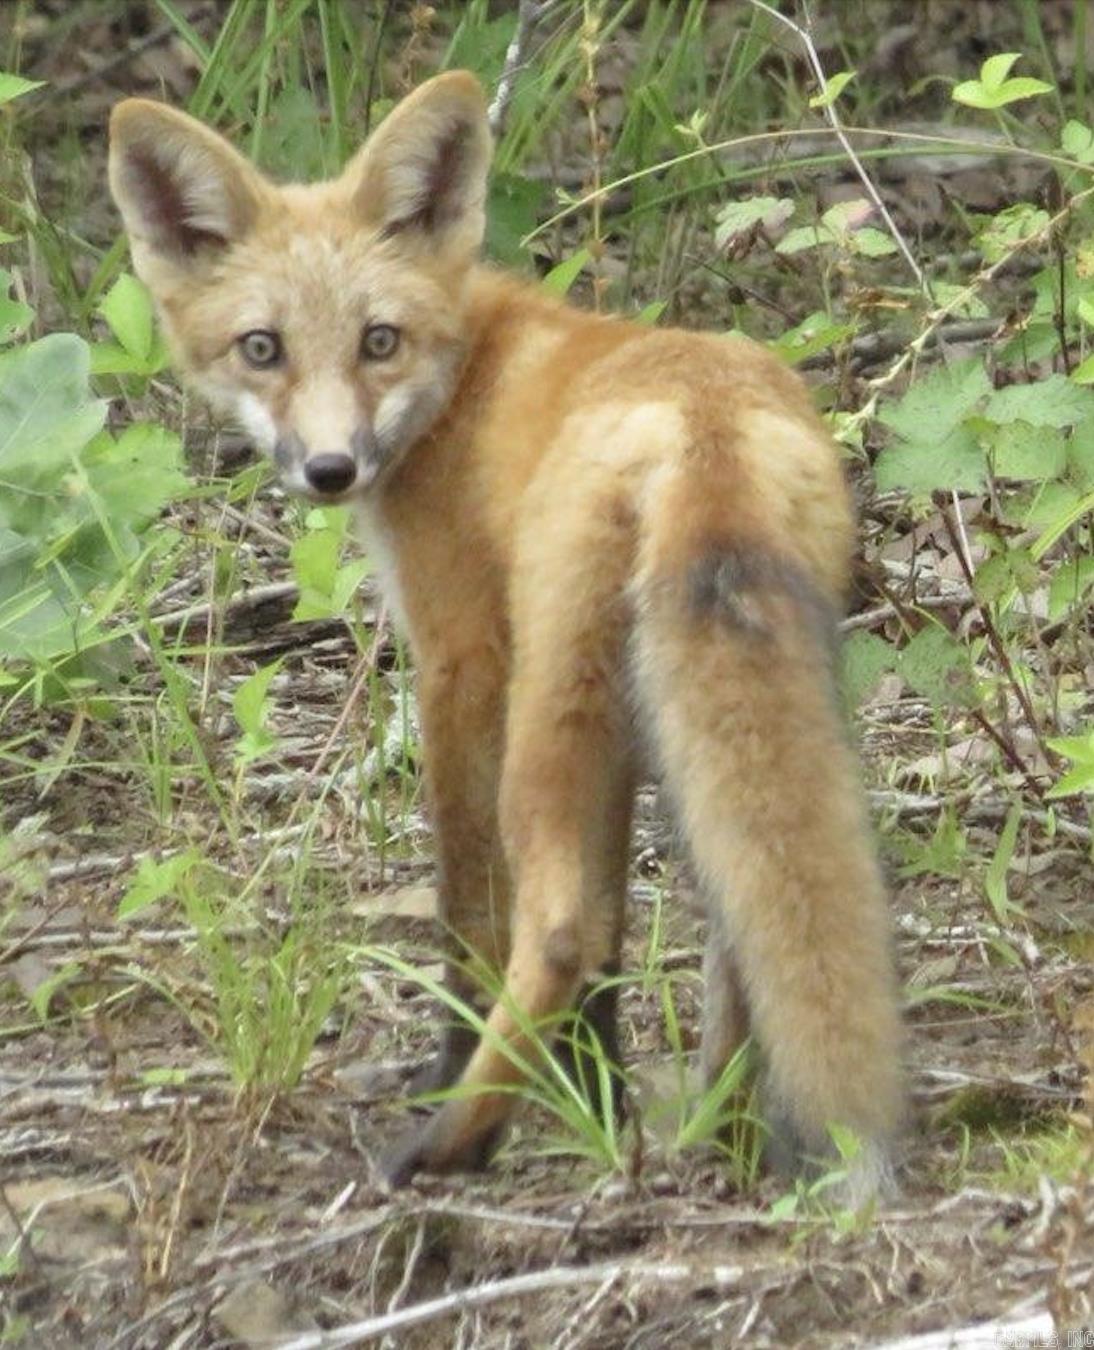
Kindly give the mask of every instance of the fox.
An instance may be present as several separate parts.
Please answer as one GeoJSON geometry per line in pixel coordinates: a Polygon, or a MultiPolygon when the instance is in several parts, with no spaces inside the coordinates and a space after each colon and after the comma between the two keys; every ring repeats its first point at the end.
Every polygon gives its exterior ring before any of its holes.
{"type": "Polygon", "coordinates": [[[886,1191],[905,1110],[901,1030],[887,899],[858,764],[836,683],[836,632],[849,584],[855,525],[840,455],[801,378],[761,345],[741,336],[662,329],[580,309],[481,259],[492,143],[483,88],[468,71],[434,76],[397,104],[333,180],[275,184],[214,130],[162,102],[126,98],[110,115],[109,179],[138,275],[148,287],[179,375],[246,431],[271,458],[286,489],[319,504],[350,504],[417,671],[426,791],[437,856],[439,914],[448,942],[444,980],[455,998],[482,1007],[468,956],[498,972],[504,993],[488,1009],[481,1039],[467,1023],[448,1024],[415,1089],[459,1088],[397,1138],[378,1163],[388,1182],[485,1165],[504,1131],[540,1028],[580,1005],[613,1061],[619,1058],[616,1003],[635,786],[651,771],[664,784],[709,910],[700,1064],[710,1082],[751,1037],[777,1155],[794,1170],[825,1165],[837,1125],[859,1141],[846,1184],[856,1199],[886,1191]]]}

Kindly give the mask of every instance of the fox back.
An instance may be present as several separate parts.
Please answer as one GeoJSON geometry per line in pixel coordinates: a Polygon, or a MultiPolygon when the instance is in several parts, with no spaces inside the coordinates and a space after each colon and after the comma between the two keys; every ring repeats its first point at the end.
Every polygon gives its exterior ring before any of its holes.
{"type": "Polygon", "coordinates": [[[833,636],[847,581],[853,526],[838,456],[798,377],[747,340],[649,329],[580,312],[478,262],[490,145],[481,90],[467,73],[440,75],[401,103],[333,182],[275,186],[210,129],[159,103],[124,101],[112,116],[111,183],[130,237],[136,269],[152,291],[180,371],[216,405],[235,416],[273,458],[287,487],[317,501],[353,503],[415,655],[452,992],[470,1004],[481,998],[467,955],[505,970],[506,994],[493,1009],[481,1044],[465,1022],[449,1026],[419,1085],[435,1087],[460,1079],[469,1088],[385,1156],[389,1178],[483,1162],[508,1115],[521,1057],[534,1052],[529,1027],[580,1003],[609,1054],[617,1059],[613,973],[619,966],[637,743],[645,743],[668,787],[710,905],[702,1064],[712,1079],[750,1033],[759,1047],[771,1120],[784,1154],[801,1162],[828,1154],[830,1125],[850,1127],[864,1142],[848,1185],[855,1199],[881,1184],[901,1111],[900,1037],[885,902],[853,755],[834,688],[833,636]]]}

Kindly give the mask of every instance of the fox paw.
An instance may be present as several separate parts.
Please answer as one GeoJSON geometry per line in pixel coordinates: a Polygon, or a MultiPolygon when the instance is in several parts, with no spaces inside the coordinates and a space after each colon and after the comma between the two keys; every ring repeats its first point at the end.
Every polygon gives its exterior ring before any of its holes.
{"type": "Polygon", "coordinates": [[[485,1169],[496,1147],[502,1131],[501,1125],[479,1132],[471,1132],[464,1121],[449,1110],[450,1102],[425,1124],[408,1130],[383,1152],[379,1161],[380,1174],[391,1188],[400,1188],[407,1185],[420,1172],[444,1173],[481,1171],[485,1169]]]}

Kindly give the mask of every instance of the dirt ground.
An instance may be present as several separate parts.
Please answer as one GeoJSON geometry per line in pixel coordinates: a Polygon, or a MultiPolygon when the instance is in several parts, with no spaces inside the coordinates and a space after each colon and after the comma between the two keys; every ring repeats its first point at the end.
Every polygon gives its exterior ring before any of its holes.
{"type": "MultiPolygon", "coordinates": [[[[973,853],[990,859],[1011,799],[1007,775],[987,771],[977,730],[957,723],[945,730],[953,763],[940,764],[932,709],[897,683],[883,686],[860,714],[865,770],[890,867],[899,964],[908,992],[908,1059],[914,1106],[902,1149],[899,1192],[856,1226],[821,1214],[771,1211],[788,1185],[772,1175],[736,1192],[714,1153],[676,1154],[636,1128],[673,1068],[657,991],[636,978],[621,993],[624,1053],[635,1082],[626,1174],[542,1153],[546,1122],[526,1111],[493,1169],[479,1177],[425,1178],[394,1195],[379,1180],[374,1159],[408,1118],[401,1087],[431,1047],[437,1011],[420,987],[378,966],[358,968],[351,994],[326,1021],[300,1086],[286,1096],[242,1096],[191,1015],[196,973],[192,930],[168,907],[119,922],[116,905],[141,855],[164,847],[145,780],[120,763],[117,726],[81,727],[78,762],[56,774],[19,775],[3,786],[3,824],[11,839],[0,955],[0,1340],[33,1347],[157,1350],[161,1347],[390,1345],[625,1350],[671,1346],[841,1347],[902,1345],[907,1337],[986,1322],[977,1346],[1050,1344],[1053,1331],[1094,1321],[1094,1169],[1089,1134],[1094,1068],[1094,876],[1089,825],[1063,812],[1056,832],[1024,826],[1008,879],[1021,921],[1001,931],[985,902],[975,868],[901,877],[893,838],[930,839],[947,805],[958,811],[973,853]],[[1021,1166],[1024,1146],[1045,1131],[1058,1140],[1069,1114],[1075,1117],[1074,1168],[1021,1166]],[[48,987],[48,1019],[37,1016],[32,996],[48,987]]],[[[275,711],[288,776],[257,772],[248,782],[250,835],[226,846],[200,793],[186,797],[178,835],[207,839],[236,877],[274,850],[290,865],[300,836],[287,805],[336,730],[358,652],[341,623],[290,623],[291,600],[277,493],[262,502],[247,530],[248,582],[230,606],[222,639],[234,649],[223,669],[234,678],[276,655],[286,658],[275,711]]],[[[428,820],[417,796],[403,808],[398,846],[380,856],[349,786],[329,794],[311,848],[334,899],[330,941],[391,943],[412,957],[436,944],[428,820]]],[[[627,965],[640,970],[662,897],[661,964],[674,973],[685,1049],[698,1045],[701,926],[687,869],[647,784],[635,833],[627,965]]],[[[112,99],[164,74],[118,70],[108,81],[76,79],[87,162],[88,237],[109,238],[113,228],[102,182],[101,120],[112,99]]],[[[27,764],[54,762],[72,731],[71,718],[26,704],[2,730],[27,764]]],[[[865,511],[865,558],[895,557],[886,506],[865,511]]],[[[207,595],[198,549],[192,576],[181,575],[160,612],[180,613],[207,595]]],[[[945,612],[952,577],[925,565],[919,595],[945,612]]],[[[283,889],[271,881],[261,920],[275,930],[288,923],[283,889]]],[[[249,449],[228,433],[219,439],[220,461],[248,462],[249,449]]],[[[139,656],[134,690],[154,694],[154,668],[139,656]]],[[[397,653],[385,639],[377,666],[395,680],[397,653]]],[[[212,507],[186,507],[195,538],[212,507]]],[[[86,51],[116,39],[89,26],[86,51]]],[[[53,170],[38,151],[42,192],[53,170]]],[[[204,423],[190,428],[199,461],[204,423]]],[[[356,709],[345,734],[365,733],[356,709]]]]}

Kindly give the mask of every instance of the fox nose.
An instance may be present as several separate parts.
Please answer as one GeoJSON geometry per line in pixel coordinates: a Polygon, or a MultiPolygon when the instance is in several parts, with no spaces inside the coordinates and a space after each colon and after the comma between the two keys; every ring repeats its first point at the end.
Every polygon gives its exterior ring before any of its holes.
{"type": "Polygon", "coordinates": [[[306,462],[304,468],[305,477],[310,485],[319,492],[330,494],[343,492],[352,485],[356,476],[356,467],[354,459],[348,455],[340,453],[324,453],[310,457],[306,462]]]}

